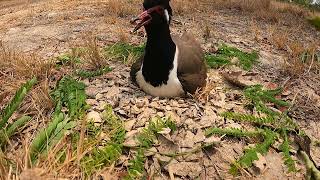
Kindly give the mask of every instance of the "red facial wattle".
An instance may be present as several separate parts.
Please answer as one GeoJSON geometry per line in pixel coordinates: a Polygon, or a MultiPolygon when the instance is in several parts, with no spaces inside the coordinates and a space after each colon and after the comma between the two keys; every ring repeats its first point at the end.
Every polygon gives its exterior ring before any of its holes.
{"type": "Polygon", "coordinates": [[[148,25],[152,20],[152,18],[151,13],[156,12],[161,15],[165,14],[164,13],[164,8],[161,6],[156,6],[147,10],[144,10],[139,16],[135,18],[130,21],[131,24],[136,24],[136,26],[132,32],[136,32],[138,30],[143,26],[148,25]]]}

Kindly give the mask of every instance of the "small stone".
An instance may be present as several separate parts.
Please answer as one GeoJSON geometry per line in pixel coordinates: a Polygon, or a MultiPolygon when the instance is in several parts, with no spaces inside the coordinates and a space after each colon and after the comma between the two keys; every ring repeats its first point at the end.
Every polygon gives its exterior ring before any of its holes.
{"type": "Polygon", "coordinates": [[[114,86],[110,88],[106,95],[107,98],[118,96],[121,92],[119,88],[120,87],[116,87],[114,86]]]}
{"type": "Polygon", "coordinates": [[[90,84],[89,80],[88,79],[84,79],[82,82],[87,86],[91,85],[90,84]]]}
{"type": "Polygon", "coordinates": [[[158,131],[159,134],[166,135],[170,134],[171,130],[170,128],[163,128],[159,133],[158,131]]]}
{"type": "Polygon", "coordinates": [[[172,107],[168,105],[165,107],[167,111],[171,111],[172,109],[172,107]]]}
{"type": "Polygon", "coordinates": [[[131,110],[131,114],[132,113],[137,115],[141,113],[141,109],[139,108],[135,105],[134,105],[131,110]]]}
{"type": "Polygon", "coordinates": [[[164,117],[164,113],[162,112],[157,112],[157,115],[160,117],[164,117]]]}
{"type": "Polygon", "coordinates": [[[128,140],[127,138],[123,144],[124,146],[129,147],[137,147],[138,145],[138,144],[134,138],[128,138],[128,140]]]}
{"type": "Polygon", "coordinates": [[[176,175],[185,177],[188,176],[192,179],[196,179],[200,174],[202,170],[202,166],[197,162],[172,162],[167,166],[167,170],[171,172],[176,175]]]}
{"type": "Polygon", "coordinates": [[[103,94],[98,93],[95,97],[96,100],[102,99],[104,96],[103,94]]]}
{"type": "Polygon", "coordinates": [[[131,131],[133,127],[136,123],[138,121],[134,120],[128,120],[130,121],[126,121],[124,125],[126,131],[131,131]]]}
{"type": "Polygon", "coordinates": [[[267,165],[267,162],[264,156],[262,156],[259,152],[258,155],[258,160],[255,160],[253,163],[255,171],[257,174],[261,174],[265,169],[267,165]]]}
{"type": "Polygon", "coordinates": [[[96,109],[99,111],[103,111],[105,108],[107,104],[105,101],[100,101],[98,107],[96,109]]]}
{"type": "Polygon", "coordinates": [[[175,122],[178,126],[181,124],[181,119],[176,113],[172,111],[168,111],[167,113],[166,111],[167,116],[171,118],[171,120],[175,122]]]}
{"type": "Polygon", "coordinates": [[[95,98],[99,91],[99,89],[95,87],[89,87],[85,89],[86,95],[87,95],[91,98],[95,98]]]}
{"type": "Polygon", "coordinates": [[[145,155],[146,157],[153,156],[158,152],[156,148],[154,147],[151,148],[147,150],[146,149],[145,155]]]}
{"type": "Polygon", "coordinates": [[[145,104],[145,101],[143,100],[137,100],[136,102],[136,106],[139,108],[143,108],[145,104]]]}
{"type": "Polygon", "coordinates": [[[194,139],[195,135],[190,131],[187,131],[185,136],[184,138],[180,143],[181,147],[192,148],[194,145],[195,144],[194,139]]]}
{"type": "Polygon", "coordinates": [[[221,138],[219,137],[212,136],[210,137],[205,139],[204,142],[204,143],[211,144],[211,143],[216,144],[220,144],[221,142],[221,138]]]}
{"type": "Polygon", "coordinates": [[[99,104],[98,103],[98,101],[94,99],[88,99],[87,98],[86,103],[91,106],[99,104]]]}
{"type": "Polygon", "coordinates": [[[179,99],[178,102],[179,104],[183,104],[184,102],[184,100],[183,99],[179,99]]]}
{"type": "Polygon", "coordinates": [[[200,129],[198,129],[197,133],[194,137],[194,142],[196,143],[201,142],[205,140],[205,136],[204,132],[200,129]]]}
{"type": "Polygon", "coordinates": [[[155,158],[157,158],[157,160],[161,163],[167,163],[171,161],[173,159],[170,157],[166,156],[162,156],[158,154],[157,155],[156,153],[155,158]]]}
{"type": "Polygon", "coordinates": [[[96,123],[102,123],[102,119],[100,115],[101,114],[95,111],[92,111],[88,113],[86,117],[86,118],[88,122],[90,121],[96,123]]]}

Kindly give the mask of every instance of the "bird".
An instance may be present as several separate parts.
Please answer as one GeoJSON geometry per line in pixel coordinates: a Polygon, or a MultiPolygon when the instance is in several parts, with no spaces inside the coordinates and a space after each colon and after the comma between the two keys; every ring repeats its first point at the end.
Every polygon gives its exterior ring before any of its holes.
{"type": "Polygon", "coordinates": [[[185,31],[181,36],[175,35],[171,35],[170,28],[170,24],[172,19],[173,11],[170,5],[170,0],[144,0],[143,5],[143,12],[135,18],[131,20],[131,23],[136,25],[132,32],[135,32],[144,26],[147,36],[147,40],[144,53],[137,61],[132,64],[130,72],[130,77],[133,83],[137,85],[146,93],[158,97],[178,97],[185,96],[189,94],[194,94],[197,90],[202,88],[206,85],[207,73],[207,67],[204,58],[204,53],[200,45],[191,33],[185,31]]]}

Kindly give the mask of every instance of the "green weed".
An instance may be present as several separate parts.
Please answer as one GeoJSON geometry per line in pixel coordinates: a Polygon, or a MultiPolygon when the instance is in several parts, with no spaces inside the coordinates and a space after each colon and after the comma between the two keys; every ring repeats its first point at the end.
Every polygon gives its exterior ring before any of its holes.
{"type": "Polygon", "coordinates": [[[295,164],[295,163],[290,154],[290,149],[289,142],[288,138],[287,131],[286,129],[282,129],[282,130],[281,134],[283,139],[283,143],[280,145],[280,149],[283,153],[283,157],[285,165],[288,167],[288,171],[290,172],[294,172],[296,171],[295,164]]]}
{"type": "Polygon", "coordinates": [[[205,57],[207,63],[209,67],[214,68],[218,68],[227,65],[232,64],[231,59],[235,57],[239,60],[238,65],[242,67],[245,70],[250,70],[257,61],[259,57],[257,52],[254,51],[250,53],[244,52],[234,47],[231,47],[224,44],[222,44],[218,49],[217,53],[212,55],[213,54],[207,54],[205,57]]]}
{"type": "Polygon", "coordinates": [[[125,63],[135,60],[141,56],[143,55],[144,51],[145,45],[142,45],[136,46],[124,43],[117,43],[113,45],[105,48],[104,49],[104,53],[106,58],[112,60],[119,60],[125,63]]]}
{"type": "Polygon", "coordinates": [[[103,75],[103,74],[111,71],[112,69],[109,67],[104,67],[106,68],[101,68],[97,70],[92,71],[80,69],[76,70],[75,74],[80,77],[83,78],[92,78],[94,77],[103,75]]]}
{"type": "Polygon", "coordinates": [[[87,97],[85,93],[85,86],[83,83],[76,80],[68,76],[66,76],[60,80],[57,86],[53,92],[51,94],[52,97],[57,104],[61,103],[62,106],[66,106],[68,110],[68,114],[70,118],[75,119],[79,118],[87,107],[86,100],[87,97]]]}
{"type": "Polygon", "coordinates": [[[2,129],[6,124],[14,112],[17,110],[27,94],[31,89],[37,82],[37,80],[38,79],[34,78],[28,81],[20,87],[11,101],[4,109],[1,113],[0,111],[0,129],[2,129]]]}
{"type": "Polygon", "coordinates": [[[240,66],[245,70],[250,70],[252,67],[257,61],[259,57],[257,52],[253,51],[254,52],[248,53],[244,52],[234,47],[230,47],[224,44],[218,49],[218,54],[222,54],[229,57],[237,57],[239,60],[240,66]]]}
{"type": "Polygon", "coordinates": [[[83,54],[88,50],[85,48],[72,48],[70,52],[63,54],[57,57],[57,61],[56,64],[62,66],[60,65],[64,65],[69,66],[69,65],[73,66],[82,62],[81,56],[82,58],[83,54]]]}
{"type": "Polygon", "coordinates": [[[314,17],[310,19],[308,19],[308,20],[310,24],[314,26],[317,30],[320,30],[320,17],[314,17]]]}
{"type": "Polygon", "coordinates": [[[39,154],[41,154],[45,151],[44,155],[62,139],[68,131],[72,131],[77,124],[76,120],[82,116],[87,107],[86,101],[85,86],[84,84],[68,76],[66,76],[59,81],[56,87],[51,94],[52,97],[56,103],[56,107],[52,117],[52,121],[47,125],[47,127],[40,130],[32,142],[30,148],[30,155],[32,162],[36,161],[39,154]],[[67,108],[67,117],[62,111],[63,106],[67,108]]]}
{"type": "Polygon", "coordinates": [[[145,151],[154,145],[154,143],[156,139],[158,134],[166,128],[170,128],[171,131],[175,131],[176,127],[175,123],[168,118],[162,118],[156,117],[150,121],[150,124],[140,132],[137,136],[137,140],[139,143],[139,147],[135,156],[133,159],[129,161],[128,171],[128,175],[124,178],[127,179],[141,179],[144,173],[144,163],[146,158],[144,154],[145,151]]]}
{"type": "Polygon", "coordinates": [[[257,137],[261,135],[263,133],[260,131],[247,131],[240,129],[233,128],[227,129],[217,128],[213,127],[206,130],[205,133],[206,136],[210,136],[214,134],[217,135],[225,135],[235,137],[241,138],[242,137],[246,137],[248,138],[253,137],[257,137]]]}
{"type": "Polygon", "coordinates": [[[279,115],[277,114],[279,113],[275,112],[266,106],[265,103],[272,103],[278,106],[283,107],[288,107],[289,105],[290,104],[286,102],[276,98],[274,97],[282,92],[282,89],[280,88],[273,90],[264,90],[262,85],[255,85],[253,86],[247,87],[244,92],[244,95],[250,100],[251,100],[254,106],[255,108],[256,106],[257,111],[262,112],[268,115],[279,115]]]}
{"type": "Polygon", "coordinates": [[[207,65],[211,68],[217,69],[224,66],[231,64],[230,58],[224,55],[218,54],[206,54],[205,57],[207,65]]]}
{"type": "Polygon", "coordinates": [[[106,142],[107,143],[102,142],[97,144],[95,148],[84,157],[81,161],[81,166],[85,173],[89,176],[94,172],[117,161],[121,155],[123,150],[123,143],[125,139],[126,132],[123,125],[122,121],[114,114],[111,106],[107,106],[103,114],[103,118],[105,125],[106,129],[104,130],[100,127],[95,127],[94,125],[88,126],[87,125],[89,134],[88,135],[89,139],[86,141],[92,141],[96,140],[97,136],[103,131],[105,132],[109,132],[110,141],[106,142]]]}
{"type": "Polygon", "coordinates": [[[0,147],[4,145],[5,145],[6,141],[8,141],[11,136],[15,134],[18,129],[22,127],[33,118],[29,117],[31,116],[24,116],[15,121],[6,128],[1,130],[0,133],[0,147]]]}
{"type": "Polygon", "coordinates": [[[229,172],[234,175],[237,175],[239,172],[239,168],[248,168],[252,166],[254,161],[260,159],[258,158],[258,154],[260,154],[265,155],[268,151],[271,145],[275,142],[277,136],[278,135],[269,129],[265,129],[264,134],[264,141],[260,144],[256,144],[255,147],[250,148],[245,150],[244,155],[237,161],[233,163],[231,167],[229,172]]]}

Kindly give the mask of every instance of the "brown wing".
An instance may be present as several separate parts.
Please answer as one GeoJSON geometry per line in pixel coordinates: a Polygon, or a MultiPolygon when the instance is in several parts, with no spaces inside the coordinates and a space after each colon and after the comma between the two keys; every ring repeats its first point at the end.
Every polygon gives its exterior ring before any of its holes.
{"type": "Polygon", "coordinates": [[[188,33],[184,33],[181,37],[173,37],[174,41],[178,47],[179,51],[178,62],[178,69],[177,71],[178,77],[182,85],[184,90],[188,92],[193,94],[198,88],[202,88],[206,85],[207,71],[206,65],[204,61],[204,54],[199,43],[194,39],[192,35],[188,33]]]}
{"type": "Polygon", "coordinates": [[[133,63],[131,67],[130,76],[131,79],[134,84],[137,84],[136,79],[136,75],[139,70],[140,70],[143,60],[143,56],[140,57],[140,58],[136,60],[137,61],[133,63]]]}

